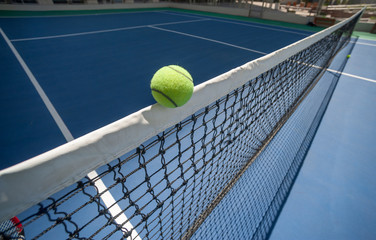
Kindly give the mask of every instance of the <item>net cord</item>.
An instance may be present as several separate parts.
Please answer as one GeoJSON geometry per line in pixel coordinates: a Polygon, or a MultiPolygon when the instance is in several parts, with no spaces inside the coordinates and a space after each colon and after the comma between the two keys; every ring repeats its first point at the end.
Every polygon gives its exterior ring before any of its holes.
{"type": "Polygon", "coordinates": [[[236,68],[196,86],[191,100],[182,107],[174,109],[164,108],[156,103],[106,126],[45,153],[8,168],[0,171],[0,222],[14,216],[85,177],[88,173],[104,165],[136,148],[142,143],[166,129],[174,125],[223,96],[243,85],[247,82],[263,73],[332,33],[360,15],[365,10],[363,9],[350,18],[322,31],[274,52],[236,68]]]}

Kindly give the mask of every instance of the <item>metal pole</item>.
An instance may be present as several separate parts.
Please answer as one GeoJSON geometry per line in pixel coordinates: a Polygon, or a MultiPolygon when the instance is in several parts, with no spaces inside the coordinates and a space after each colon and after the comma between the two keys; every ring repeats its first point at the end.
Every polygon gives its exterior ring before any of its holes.
{"type": "Polygon", "coordinates": [[[322,6],[324,2],[324,0],[319,0],[318,8],[317,11],[316,16],[319,16],[322,8],[322,6]]]}
{"type": "Polygon", "coordinates": [[[251,4],[249,8],[248,18],[249,17],[251,17],[251,13],[253,4],[253,0],[251,0],[251,4]]]}

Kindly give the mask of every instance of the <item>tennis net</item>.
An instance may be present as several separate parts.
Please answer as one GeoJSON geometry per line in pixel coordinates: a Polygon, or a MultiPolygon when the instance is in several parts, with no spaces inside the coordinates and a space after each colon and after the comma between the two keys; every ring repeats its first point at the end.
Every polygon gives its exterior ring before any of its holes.
{"type": "MultiPolygon", "coordinates": [[[[267,238],[297,174],[338,80],[338,76],[329,81],[319,81],[333,58],[349,41],[354,27],[362,13],[361,11],[350,19],[268,55],[244,65],[195,87],[193,98],[183,107],[176,109],[168,109],[153,105],[105,127],[25,162],[0,172],[0,212],[1,222],[17,215],[23,225],[27,239],[213,239],[217,238],[262,239],[267,238]]],[[[0,235],[6,235],[8,230],[3,229],[0,235]]]]}

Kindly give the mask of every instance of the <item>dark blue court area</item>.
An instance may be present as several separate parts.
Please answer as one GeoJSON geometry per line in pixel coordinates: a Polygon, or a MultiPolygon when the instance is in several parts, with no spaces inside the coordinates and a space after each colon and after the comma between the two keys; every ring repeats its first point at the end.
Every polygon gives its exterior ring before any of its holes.
{"type": "MultiPolygon", "coordinates": [[[[170,9],[109,14],[38,17],[0,17],[0,93],[1,103],[0,170],[22,162],[124,117],[154,103],[149,86],[153,74],[162,66],[174,64],[186,68],[192,75],[195,86],[252,60],[256,59],[313,34],[311,31],[178,11],[170,9]]],[[[376,232],[376,188],[375,165],[376,119],[376,41],[359,39],[353,39],[348,48],[354,46],[313,142],[273,231],[269,237],[273,240],[291,240],[374,239],[376,232]]],[[[336,74],[342,61],[335,60],[323,76],[323,80],[336,74]]]]}
{"type": "MultiPolygon", "coordinates": [[[[72,135],[76,138],[150,105],[155,103],[150,93],[149,83],[156,70],[163,66],[172,64],[181,65],[190,72],[196,85],[249,61],[260,57],[305,37],[312,32],[219,18],[169,11],[151,11],[116,14],[50,17],[0,18],[0,26],[3,31],[43,90],[72,135]]],[[[2,101],[1,134],[1,169],[23,161],[63,144],[66,140],[60,131],[35,88],[4,38],[0,38],[1,55],[1,95],[2,101]]]]}

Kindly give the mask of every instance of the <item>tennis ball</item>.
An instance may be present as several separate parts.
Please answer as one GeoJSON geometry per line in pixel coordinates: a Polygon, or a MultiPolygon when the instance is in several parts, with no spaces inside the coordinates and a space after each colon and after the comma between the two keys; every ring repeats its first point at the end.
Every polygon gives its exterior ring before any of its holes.
{"type": "Polygon", "coordinates": [[[151,81],[150,86],[154,99],[160,104],[166,107],[170,108],[174,108],[179,107],[183,105],[188,102],[192,95],[194,86],[192,78],[188,71],[181,67],[176,65],[171,65],[160,68],[154,75],[151,81]]]}
{"type": "Polygon", "coordinates": [[[347,55],[347,58],[350,58],[351,56],[352,55],[347,55]]]}

